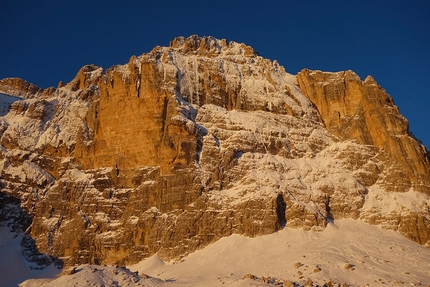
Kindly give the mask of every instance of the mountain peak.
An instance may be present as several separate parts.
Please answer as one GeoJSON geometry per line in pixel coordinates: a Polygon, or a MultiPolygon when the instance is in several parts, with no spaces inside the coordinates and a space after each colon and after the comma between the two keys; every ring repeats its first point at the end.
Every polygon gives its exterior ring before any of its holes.
{"type": "Polygon", "coordinates": [[[179,50],[185,54],[189,54],[205,56],[211,56],[213,57],[224,53],[231,55],[240,55],[245,57],[250,58],[258,56],[258,52],[255,52],[253,48],[242,43],[238,43],[233,41],[228,42],[228,41],[224,39],[220,40],[210,36],[201,37],[197,35],[193,35],[185,38],[181,36],[176,38],[170,42],[170,47],[179,50]]]}
{"type": "Polygon", "coordinates": [[[31,97],[42,92],[44,90],[39,87],[20,78],[7,78],[0,80],[0,93],[3,93],[8,95],[22,98],[26,98],[31,97]]]}

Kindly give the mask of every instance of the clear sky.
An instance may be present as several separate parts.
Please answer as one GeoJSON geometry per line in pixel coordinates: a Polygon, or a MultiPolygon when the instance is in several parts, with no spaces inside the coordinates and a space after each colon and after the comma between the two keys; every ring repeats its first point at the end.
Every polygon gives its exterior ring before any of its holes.
{"type": "Polygon", "coordinates": [[[223,0],[215,1],[179,1],[43,0],[28,0],[14,1],[0,0],[0,78],[11,77],[20,77],[41,87],[57,86],[58,81],[69,82],[83,65],[92,63],[107,68],[113,65],[126,63],[131,56],[148,52],[155,46],[166,46],[176,36],[188,36],[195,34],[242,42],[253,47],[263,57],[278,61],[289,72],[295,74],[304,68],[328,71],[353,70],[363,79],[370,74],[393,98],[400,111],[410,121],[410,130],[430,148],[430,0],[399,1],[395,0],[325,1],[318,0],[248,1],[223,0]]]}

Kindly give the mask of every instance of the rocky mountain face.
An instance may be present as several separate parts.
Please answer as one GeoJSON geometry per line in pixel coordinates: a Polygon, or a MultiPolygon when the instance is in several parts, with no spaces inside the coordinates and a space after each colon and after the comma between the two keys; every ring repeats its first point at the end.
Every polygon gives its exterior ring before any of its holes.
{"type": "Polygon", "coordinates": [[[402,116],[389,95],[382,89],[378,85],[370,75],[363,81],[351,71],[335,73],[325,73],[318,71],[304,70],[298,74],[298,83],[303,92],[316,106],[326,127],[330,133],[343,141],[348,140],[354,140],[363,145],[373,145],[384,151],[394,164],[395,171],[390,174],[383,184],[390,190],[401,192],[410,188],[430,195],[429,182],[429,157],[424,146],[410,135],[407,120],[402,116]]]}
{"type": "MultiPolygon", "coordinates": [[[[359,219],[394,230],[423,245],[430,246],[430,164],[427,149],[409,133],[407,120],[402,117],[390,96],[369,76],[363,81],[351,71],[335,73],[304,70],[296,76],[288,74],[277,62],[262,58],[250,46],[209,37],[174,38],[169,47],[156,47],[150,52],[130,59],[129,63],[104,70],[93,65],[84,66],[70,83],[45,90],[19,79],[0,80],[0,93],[22,97],[20,101],[14,102],[8,114],[0,119],[1,152],[0,156],[1,196],[15,198],[14,204],[32,218],[26,232],[33,238],[39,251],[61,260],[66,265],[85,263],[132,264],[157,252],[162,259],[178,258],[232,233],[255,236],[274,232],[284,227],[323,230],[327,223],[343,218],[359,219]]],[[[2,208],[2,219],[8,218],[2,208]]]]}

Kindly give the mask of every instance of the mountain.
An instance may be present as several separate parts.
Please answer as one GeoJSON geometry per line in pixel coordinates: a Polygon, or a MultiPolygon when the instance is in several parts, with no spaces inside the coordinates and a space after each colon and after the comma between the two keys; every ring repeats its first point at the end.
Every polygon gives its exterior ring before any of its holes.
{"type": "Polygon", "coordinates": [[[137,57],[133,56],[127,64],[115,66],[105,70],[93,65],[84,66],[71,82],[44,90],[21,79],[4,79],[0,81],[0,93],[22,98],[12,104],[8,113],[0,119],[1,220],[17,232],[26,232],[27,259],[41,268],[52,263],[65,268],[82,264],[111,264],[130,265],[156,254],[163,260],[178,259],[232,234],[254,237],[290,228],[319,231],[342,219],[354,219],[394,231],[419,244],[430,247],[430,157],[428,151],[408,130],[408,122],[399,112],[392,99],[370,76],[363,81],[352,71],[332,73],[304,70],[296,75],[289,74],[275,61],[264,59],[248,45],[207,37],[174,38],[169,47],[156,47],[150,52],[137,57]]]}

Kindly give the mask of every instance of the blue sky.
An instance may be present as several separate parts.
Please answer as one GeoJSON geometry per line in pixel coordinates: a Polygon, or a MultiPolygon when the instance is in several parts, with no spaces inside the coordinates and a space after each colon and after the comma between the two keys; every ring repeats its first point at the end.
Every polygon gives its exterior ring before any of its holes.
{"type": "Polygon", "coordinates": [[[156,45],[165,46],[175,37],[196,34],[203,36],[209,35],[250,45],[264,57],[278,61],[289,72],[295,74],[303,68],[327,71],[354,70],[362,79],[370,74],[393,98],[400,111],[410,121],[410,130],[430,148],[430,110],[430,1],[424,0],[408,1],[365,0],[361,1],[233,1],[130,1],[68,0],[12,1],[0,0],[0,78],[11,77],[20,77],[44,88],[57,85],[60,80],[68,83],[83,65],[92,63],[107,68],[113,65],[126,63],[131,56],[148,52],[156,45]]]}

